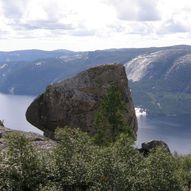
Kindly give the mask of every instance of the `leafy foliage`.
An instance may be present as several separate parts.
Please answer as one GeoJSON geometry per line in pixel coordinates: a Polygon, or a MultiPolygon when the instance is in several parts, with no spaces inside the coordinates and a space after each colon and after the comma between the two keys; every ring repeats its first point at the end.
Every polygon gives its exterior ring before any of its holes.
{"type": "Polygon", "coordinates": [[[91,161],[91,153],[93,149],[93,145],[91,140],[89,136],[85,133],[77,129],[67,128],[63,129],[65,130],[58,130],[56,134],[56,139],[58,140],[58,144],[56,149],[54,151],[55,165],[56,177],[56,181],[60,181],[59,182],[64,189],[65,190],[69,189],[77,188],[80,190],[86,190],[86,189],[90,183],[89,182],[88,177],[88,173],[89,165],[91,161]]]}
{"type": "Polygon", "coordinates": [[[148,191],[149,190],[162,191],[171,191],[173,190],[180,191],[182,190],[176,170],[178,166],[177,165],[175,158],[162,147],[160,147],[155,150],[153,150],[145,161],[147,165],[146,165],[148,169],[149,187],[148,191]]]}
{"type": "Polygon", "coordinates": [[[1,174],[0,178],[1,186],[1,190],[12,191],[31,191],[35,189],[40,183],[44,182],[45,178],[45,170],[43,166],[42,160],[42,155],[39,155],[39,154],[34,148],[29,141],[24,135],[17,133],[11,133],[6,136],[7,147],[8,146],[7,150],[2,153],[3,160],[1,162],[1,166],[4,172],[1,174]]]}
{"type": "Polygon", "coordinates": [[[121,96],[115,84],[111,84],[109,89],[101,104],[96,118],[97,130],[97,134],[93,137],[86,133],[74,128],[65,127],[56,131],[56,139],[57,143],[56,148],[47,151],[46,155],[42,150],[35,149],[31,142],[26,138],[24,134],[16,133],[9,133],[6,137],[7,148],[1,151],[0,156],[0,190],[3,191],[85,191],[162,191],[189,191],[191,187],[191,159],[190,155],[186,156],[174,156],[161,147],[157,148],[151,151],[147,157],[143,156],[134,146],[134,142],[123,117],[124,108],[121,96]]]}
{"type": "Polygon", "coordinates": [[[111,191],[109,190],[119,191],[123,190],[134,191],[189,191],[191,178],[190,177],[191,160],[190,155],[186,156],[180,156],[172,155],[162,148],[158,148],[154,150],[145,158],[138,150],[134,148],[134,141],[126,134],[120,134],[115,142],[105,146],[100,146],[95,144],[91,136],[86,133],[82,132],[79,129],[65,128],[57,131],[56,136],[58,143],[55,149],[44,157],[44,153],[37,151],[24,135],[16,134],[11,134],[6,137],[8,148],[1,153],[0,158],[0,190],[5,191],[33,191],[63,191],[61,190],[72,191],[111,191]]]}

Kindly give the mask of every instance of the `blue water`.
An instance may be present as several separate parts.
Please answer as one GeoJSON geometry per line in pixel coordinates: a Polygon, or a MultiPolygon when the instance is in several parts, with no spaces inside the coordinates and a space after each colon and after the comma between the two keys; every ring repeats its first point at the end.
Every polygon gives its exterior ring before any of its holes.
{"type": "Polygon", "coordinates": [[[161,140],[165,141],[169,146],[172,152],[176,151],[177,152],[182,154],[191,153],[191,118],[185,116],[179,117],[151,117],[142,116],[138,117],[138,126],[139,124],[138,134],[137,145],[140,146],[142,142],[147,141],[154,139],[161,140]]]}
{"type": "Polygon", "coordinates": [[[0,92],[0,120],[3,120],[6,127],[17,130],[28,131],[35,132],[41,134],[42,134],[42,131],[41,131],[27,122],[25,117],[25,113],[27,108],[32,101],[33,101],[34,97],[26,96],[20,96],[1,94],[0,92]]]}
{"type": "MultiPolygon", "coordinates": [[[[169,146],[172,152],[176,151],[179,153],[191,153],[191,118],[187,117],[178,117],[180,118],[172,117],[154,117],[150,118],[146,116],[138,116],[138,123],[139,127],[138,134],[137,146],[140,146],[142,142],[147,141],[154,139],[162,140],[166,142],[169,146]]],[[[34,97],[26,96],[20,96],[0,94],[0,119],[4,121],[5,126],[16,130],[29,131],[41,134],[43,133],[38,129],[28,123],[25,118],[25,113],[28,106],[33,101],[34,97]]]]}

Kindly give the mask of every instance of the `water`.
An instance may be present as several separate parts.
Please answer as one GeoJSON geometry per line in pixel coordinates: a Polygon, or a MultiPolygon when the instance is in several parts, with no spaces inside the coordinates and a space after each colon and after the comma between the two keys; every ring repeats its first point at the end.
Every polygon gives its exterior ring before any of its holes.
{"type": "Polygon", "coordinates": [[[0,120],[3,120],[6,127],[17,130],[28,131],[35,132],[41,134],[43,132],[36,128],[26,121],[25,114],[27,108],[32,101],[33,101],[34,97],[26,96],[20,96],[1,94],[0,92],[0,120]]]}
{"type": "Polygon", "coordinates": [[[138,130],[137,145],[140,146],[142,142],[153,140],[151,139],[161,140],[165,141],[168,145],[169,146],[171,151],[173,152],[175,151],[179,153],[184,154],[191,153],[191,118],[185,116],[179,117],[156,117],[138,116],[138,124],[139,128],[138,130]]]}
{"type": "MultiPolygon", "coordinates": [[[[188,117],[181,117],[177,118],[173,117],[157,117],[153,118],[147,117],[145,112],[141,110],[136,109],[138,119],[138,123],[139,127],[138,134],[137,146],[140,146],[142,142],[148,141],[154,139],[162,140],[166,142],[169,146],[172,151],[176,151],[179,153],[191,153],[191,119],[188,117]]],[[[4,120],[4,123],[6,127],[17,130],[36,132],[37,133],[42,134],[42,131],[41,131],[28,123],[25,118],[25,113],[28,106],[33,101],[34,97],[26,96],[20,96],[0,94],[0,120],[4,120]]]]}

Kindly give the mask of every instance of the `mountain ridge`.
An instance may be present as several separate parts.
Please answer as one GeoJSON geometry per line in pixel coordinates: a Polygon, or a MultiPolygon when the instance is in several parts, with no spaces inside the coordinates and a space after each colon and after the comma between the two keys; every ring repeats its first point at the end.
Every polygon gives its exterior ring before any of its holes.
{"type": "MultiPolygon", "coordinates": [[[[190,75],[191,71],[191,46],[185,45],[177,45],[169,47],[133,48],[111,49],[93,51],[77,52],[57,50],[53,51],[45,51],[46,55],[40,55],[37,49],[38,54],[33,54],[27,56],[25,61],[18,61],[18,57],[15,61],[6,61],[6,57],[4,57],[4,62],[0,62],[0,91],[4,93],[14,94],[37,95],[44,91],[47,85],[69,78],[82,71],[97,65],[116,63],[125,64],[128,77],[130,81],[130,85],[136,107],[142,107],[147,110],[149,114],[175,115],[182,113],[191,115],[190,103],[191,97],[190,93],[191,89],[191,79],[190,75]],[[180,109],[178,113],[176,107],[180,109]],[[31,58],[31,61],[26,60],[31,58]]],[[[0,60],[2,60],[1,55],[0,51],[0,60]]],[[[29,52],[33,50],[25,50],[29,52]]]]}

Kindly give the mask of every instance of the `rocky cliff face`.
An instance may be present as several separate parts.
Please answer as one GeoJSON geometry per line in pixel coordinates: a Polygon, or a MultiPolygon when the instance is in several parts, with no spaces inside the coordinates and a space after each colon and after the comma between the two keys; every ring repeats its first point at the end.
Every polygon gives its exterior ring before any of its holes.
{"type": "Polygon", "coordinates": [[[84,131],[94,133],[93,121],[101,99],[105,94],[111,82],[115,82],[118,86],[121,93],[124,101],[127,105],[127,109],[126,118],[130,128],[134,130],[133,131],[136,135],[137,127],[137,122],[135,114],[134,106],[132,100],[130,91],[128,87],[128,82],[124,66],[115,64],[110,65],[103,65],[89,69],[68,80],[65,80],[47,87],[46,91],[33,101],[27,110],[26,115],[27,120],[32,124],[40,129],[44,131],[45,136],[52,137],[56,128],[59,127],[70,126],[74,128],[79,128],[84,131]]]}

